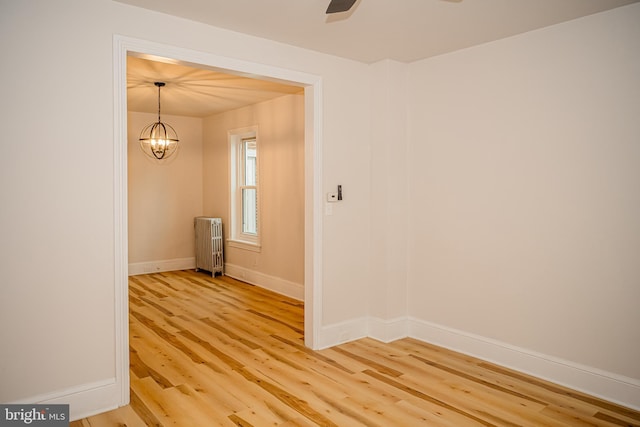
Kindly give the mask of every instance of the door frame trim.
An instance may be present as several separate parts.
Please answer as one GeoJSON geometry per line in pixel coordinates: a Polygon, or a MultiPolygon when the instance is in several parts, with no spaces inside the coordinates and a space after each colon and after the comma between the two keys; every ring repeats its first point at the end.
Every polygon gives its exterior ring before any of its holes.
{"type": "Polygon", "coordinates": [[[128,276],[127,133],[127,56],[131,55],[156,60],[169,61],[251,77],[278,81],[303,87],[305,95],[305,215],[304,297],[305,303],[304,315],[305,346],[318,350],[322,308],[322,199],[321,195],[322,171],[322,78],[316,75],[254,62],[227,57],[114,34],[113,46],[114,134],[114,262],[115,347],[116,382],[119,386],[122,406],[129,403],[129,332],[128,309],[128,276]]]}

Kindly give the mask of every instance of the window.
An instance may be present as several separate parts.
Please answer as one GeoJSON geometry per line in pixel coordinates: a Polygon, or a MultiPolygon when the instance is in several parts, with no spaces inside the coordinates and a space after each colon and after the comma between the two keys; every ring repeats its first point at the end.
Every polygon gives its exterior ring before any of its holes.
{"type": "Polygon", "coordinates": [[[230,227],[231,233],[229,242],[231,246],[252,250],[260,251],[259,220],[259,205],[258,168],[258,148],[256,130],[244,132],[230,132],[230,139],[231,148],[230,165],[231,176],[230,183],[231,204],[230,227]]]}
{"type": "Polygon", "coordinates": [[[253,235],[257,235],[257,177],[256,170],[257,166],[256,147],[256,141],[254,137],[251,139],[243,139],[240,147],[242,160],[238,165],[239,168],[243,168],[241,181],[239,184],[242,200],[242,233],[253,235]]]}

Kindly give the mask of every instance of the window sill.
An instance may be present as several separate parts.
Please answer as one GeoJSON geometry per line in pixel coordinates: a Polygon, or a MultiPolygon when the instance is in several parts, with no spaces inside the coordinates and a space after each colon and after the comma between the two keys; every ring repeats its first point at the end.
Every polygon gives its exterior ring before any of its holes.
{"type": "Polygon", "coordinates": [[[244,241],[238,240],[227,239],[227,245],[230,247],[257,252],[261,252],[261,245],[251,242],[244,241]]]}

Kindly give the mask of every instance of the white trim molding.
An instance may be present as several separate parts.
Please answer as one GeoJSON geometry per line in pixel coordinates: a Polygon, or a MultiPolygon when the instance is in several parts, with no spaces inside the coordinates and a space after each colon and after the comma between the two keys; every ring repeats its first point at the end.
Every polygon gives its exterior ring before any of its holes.
{"type": "Polygon", "coordinates": [[[367,337],[369,336],[368,331],[368,326],[369,320],[366,316],[361,318],[355,319],[342,322],[327,326],[323,326],[320,330],[317,338],[318,350],[327,348],[344,343],[367,337]]]}
{"type": "Polygon", "coordinates": [[[227,246],[259,253],[262,251],[261,245],[249,242],[228,238],[226,240],[227,246]]]}
{"type": "Polygon", "coordinates": [[[304,300],[304,285],[273,276],[268,275],[254,270],[232,264],[225,263],[225,275],[241,281],[267,289],[277,293],[283,295],[302,301],[304,300]]]}
{"type": "MultiPolygon", "coordinates": [[[[115,34],[113,38],[114,148],[114,251],[115,336],[116,388],[119,394],[118,406],[129,404],[129,386],[128,283],[128,247],[127,166],[127,103],[126,72],[127,55],[132,55],[153,59],[164,59],[191,64],[196,64],[226,72],[265,77],[304,87],[305,95],[305,276],[302,295],[297,289],[299,285],[294,286],[294,292],[288,284],[282,287],[284,291],[305,300],[305,345],[311,348],[318,348],[317,337],[320,329],[322,314],[322,206],[321,202],[322,162],[322,77],[304,72],[169,45],[115,34]]],[[[96,400],[93,407],[108,410],[104,400],[96,400]]]]}
{"type": "Polygon", "coordinates": [[[346,342],[368,337],[384,342],[389,342],[408,337],[445,348],[520,372],[636,410],[640,410],[640,380],[627,377],[515,346],[485,337],[465,332],[412,317],[399,317],[392,319],[382,319],[375,317],[363,317],[322,327],[318,338],[319,348],[324,349],[346,342]]]}
{"type": "Polygon", "coordinates": [[[368,323],[369,336],[380,341],[387,343],[404,338],[408,336],[408,320],[406,316],[404,317],[399,317],[392,319],[383,319],[375,317],[370,317],[368,323]]]}
{"type": "Polygon", "coordinates": [[[186,258],[183,258],[135,263],[128,264],[129,276],[162,272],[169,271],[196,269],[196,264],[195,257],[190,257],[186,258]]]}
{"type": "Polygon", "coordinates": [[[410,317],[409,322],[409,336],[423,341],[465,354],[579,391],[640,411],[640,380],[634,379],[562,359],[504,343],[499,341],[410,317]]]}
{"type": "Polygon", "coordinates": [[[119,386],[115,378],[86,384],[45,394],[22,399],[8,403],[17,404],[68,404],[70,413],[70,422],[91,416],[103,412],[115,409],[121,405],[119,393],[119,386]],[[99,406],[95,405],[99,402],[99,406]]]}
{"type": "MultiPolygon", "coordinates": [[[[82,412],[97,413],[111,409],[111,401],[115,399],[117,407],[127,405],[130,401],[129,342],[129,330],[128,273],[128,190],[127,157],[128,138],[127,123],[127,49],[125,41],[114,35],[113,46],[113,84],[114,106],[113,129],[114,139],[113,148],[114,162],[113,166],[114,196],[114,308],[114,346],[115,374],[114,395],[112,399],[107,399],[87,390],[86,396],[92,404],[87,406],[82,412]]],[[[74,413],[70,411],[70,417],[74,413]]]]}

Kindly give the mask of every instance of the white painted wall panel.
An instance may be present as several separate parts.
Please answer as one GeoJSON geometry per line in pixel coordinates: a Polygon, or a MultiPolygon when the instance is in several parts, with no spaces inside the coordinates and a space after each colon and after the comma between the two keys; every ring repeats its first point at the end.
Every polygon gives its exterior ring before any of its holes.
{"type": "Polygon", "coordinates": [[[410,137],[411,141],[410,224],[414,231],[409,240],[409,313],[418,319],[633,379],[640,385],[640,311],[636,308],[640,297],[640,193],[637,186],[640,181],[640,79],[640,6],[633,5],[411,65],[410,137]]]}

